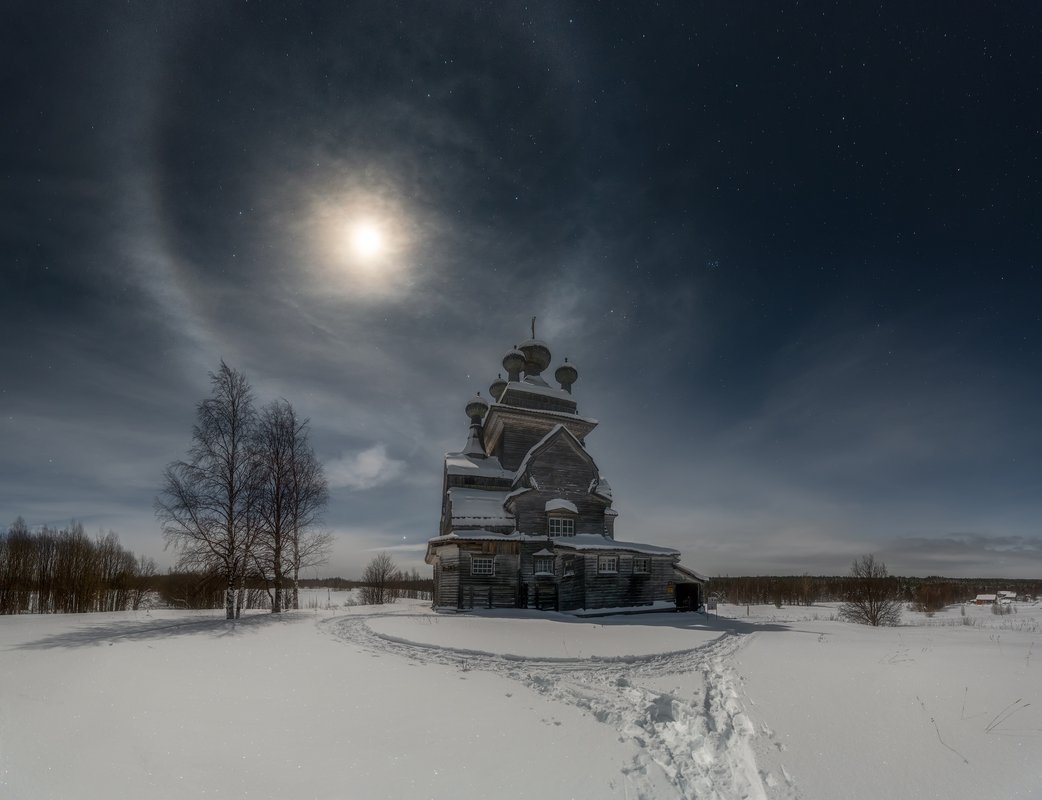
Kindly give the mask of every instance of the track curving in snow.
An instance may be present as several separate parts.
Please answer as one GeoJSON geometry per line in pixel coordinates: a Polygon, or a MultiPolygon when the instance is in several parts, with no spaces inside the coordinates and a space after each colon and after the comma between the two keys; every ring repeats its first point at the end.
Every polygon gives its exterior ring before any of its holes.
{"type": "Polygon", "coordinates": [[[441,664],[459,669],[493,672],[519,682],[554,701],[575,706],[618,731],[621,738],[637,744],[638,752],[632,763],[622,769],[632,796],[645,800],[661,797],[661,781],[653,781],[648,772],[660,769],[676,789],[678,797],[702,800],[773,799],[794,800],[800,795],[786,775],[761,774],[757,767],[753,744],[758,734],[742,705],[733,657],[752,634],[728,632],[700,647],[684,651],[615,658],[531,658],[423,644],[375,632],[366,621],[389,614],[375,613],[334,618],[322,623],[330,634],[375,654],[389,654],[423,662],[441,664]],[[662,683],[661,678],[695,672],[701,679],[701,689],[691,698],[649,687],[649,682],[662,683]]]}

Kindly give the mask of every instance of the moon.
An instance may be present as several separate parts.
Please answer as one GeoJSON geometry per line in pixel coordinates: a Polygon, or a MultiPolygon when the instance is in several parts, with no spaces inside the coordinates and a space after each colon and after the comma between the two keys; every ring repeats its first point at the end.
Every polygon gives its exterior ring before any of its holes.
{"type": "Polygon", "coordinates": [[[365,259],[374,258],[384,250],[385,245],[383,233],[377,225],[370,221],[362,221],[354,224],[350,231],[350,243],[352,251],[357,255],[365,259]]]}

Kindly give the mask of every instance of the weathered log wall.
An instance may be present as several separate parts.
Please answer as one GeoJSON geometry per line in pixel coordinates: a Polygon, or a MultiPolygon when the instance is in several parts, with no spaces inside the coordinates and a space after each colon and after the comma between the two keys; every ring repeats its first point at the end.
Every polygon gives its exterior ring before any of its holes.
{"type": "Polygon", "coordinates": [[[561,436],[528,463],[527,472],[534,479],[535,488],[514,499],[518,528],[523,532],[535,534],[547,532],[547,514],[545,507],[547,501],[556,498],[568,499],[576,505],[578,515],[560,514],[574,517],[576,534],[606,534],[605,510],[608,501],[589,493],[590,484],[598,477],[596,467],[586,454],[569,437],[561,436]]]}

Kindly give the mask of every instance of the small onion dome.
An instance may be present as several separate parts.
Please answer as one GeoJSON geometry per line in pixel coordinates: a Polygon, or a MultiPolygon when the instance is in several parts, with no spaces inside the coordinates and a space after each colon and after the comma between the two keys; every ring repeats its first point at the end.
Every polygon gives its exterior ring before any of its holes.
{"type": "Polygon", "coordinates": [[[517,382],[520,378],[520,372],[525,366],[526,360],[525,353],[516,347],[504,355],[502,363],[504,368],[508,373],[508,380],[517,382]]]}
{"type": "Polygon", "coordinates": [[[468,403],[465,408],[465,412],[470,419],[472,423],[479,423],[489,407],[488,403],[477,393],[468,403]]]}
{"type": "Polygon", "coordinates": [[[492,382],[489,387],[490,394],[493,399],[497,401],[500,399],[507,386],[507,382],[503,380],[500,373],[495,381],[492,382]]]}
{"type": "Polygon", "coordinates": [[[560,383],[562,388],[570,393],[572,384],[578,379],[578,372],[574,365],[565,358],[565,362],[557,368],[554,374],[556,380],[560,383]]]}
{"type": "Polygon", "coordinates": [[[529,339],[522,343],[519,348],[524,355],[526,361],[524,367],[526,375],[530,375],[534,376],[538,375],[549,366],[551,359],[551,354],[547,345],[542,340],[529,339]]]}

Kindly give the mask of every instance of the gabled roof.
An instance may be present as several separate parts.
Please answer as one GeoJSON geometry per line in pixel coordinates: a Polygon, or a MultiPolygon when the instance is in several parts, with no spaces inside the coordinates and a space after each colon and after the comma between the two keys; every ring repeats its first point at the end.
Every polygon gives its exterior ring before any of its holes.
{"type": "Polygon", "coordinates": [[[558,437],[565,436],[574,444],[577,451],[597,471],[595,463],[580,441],[562,424],[557,424],[541,439],[534,445],[530,449],[522,460],[514,476],[512,485],[516,485],[524,474],[530,463],[542,450],[548,448],[558,437]]]}

